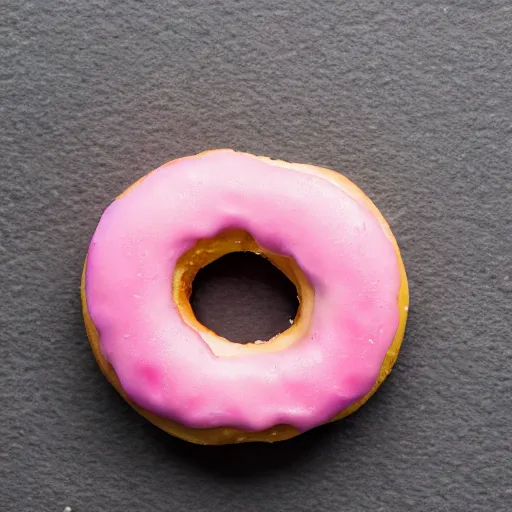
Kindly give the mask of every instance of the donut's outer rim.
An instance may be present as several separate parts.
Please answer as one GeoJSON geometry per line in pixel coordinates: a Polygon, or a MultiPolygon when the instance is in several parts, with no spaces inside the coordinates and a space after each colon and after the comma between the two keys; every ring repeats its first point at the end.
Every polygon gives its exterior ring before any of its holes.
{"type": "MultiPolygon", "coordinates": [[[[85,290],[86,258],[82,272],[81,289],[82,310],[87,334],[93,353],[100,368],[108,380],[127,402],[140,414],[155,425],[170,434],[189,442],[205,445],[219,445],[246,442],[273,442],[289,439],[302,433],[291,425],[277,425],[264,431],[248,432],[228,427],[206,428],[202,429],[188,427],[170,419],[159,416],[139,406],[126,395],[113,368],[104,357],[100,349],[100,342],[97,330],[91,318],[88,310],[85,290]]],[[[371,390],[360,399],[338,413],[329,421],[337,421],[353,413],[369,400],[390,373],[397,359],[404,335],[408,312],[409,300],[408,282],[404,265],[398,245],[386,220],[374,204],[357,185],[341,174],[332,170],[310,165],[290,163],[244,153],[248,156],[259,159],[277,167],[284,167],[319,176],[333,183],[371,211],[382,227],[395,249],[400,276],[400,287],[398,296],[399,324],[393,340],[387,352],[376,381],[371,390]]],[[[170,165],[182,160],[203,157],[209,150],[199,154],[172,161],[164,165],[170,165]]],[[[143,180],[146,175],[125,190],[119,197],[125,194],[143,180]]],[[[233,151],[228,149],[212,151],[233,151]]]]}

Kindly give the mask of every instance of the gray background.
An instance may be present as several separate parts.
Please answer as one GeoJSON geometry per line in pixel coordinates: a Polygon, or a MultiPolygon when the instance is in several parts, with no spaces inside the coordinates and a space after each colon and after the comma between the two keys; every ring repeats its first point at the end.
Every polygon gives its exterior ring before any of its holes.
{"type": "Polygon", "coordinates": [[[512,196],[512,5],[509,0],[422,1],[248,0],[114,1],[88,0],[0,1],[2,31],[0,144],[0,362],[1,405],[0,442],[0,511],[60,512],[68,504],[75,512],[234,511],[511,511],[512,499],[511,423],[512,196]],[[230,147],[293,161],[308,162],[339,169],[364,188],[388,218],[402,248],[410,280],[412,302],[408,330],[396,370],[371,402],[351,418],[278,445],[249,445],[221,448],[192,446],[167,436],[138,416],[117,395],[96,368],[82,325],[79,300],[80,272],[87,245],[100,214],[112,198],[141,175],[168,160],[212,147],[230,147]]]}

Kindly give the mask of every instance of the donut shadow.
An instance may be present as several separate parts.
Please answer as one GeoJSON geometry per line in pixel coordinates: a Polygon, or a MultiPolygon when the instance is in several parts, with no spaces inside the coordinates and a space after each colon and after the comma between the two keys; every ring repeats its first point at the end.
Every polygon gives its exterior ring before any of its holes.
{"type": "Polygon", "coordinates": [[[289,440],[272,443],[256,442],[217,446],[204,446],[192,444],[173,437],[154,427],[147,434],[155,444],[164,448],[169,454],[180,459],[180,462],[221,478],[243,480],[258,477],[268,477],[289,467],[295,467],[310,464],[315,457],[320,457],[326,446],[332,443],[333,434],[339,433],[341,425],[328,424],[314,429],[289,440]]]}

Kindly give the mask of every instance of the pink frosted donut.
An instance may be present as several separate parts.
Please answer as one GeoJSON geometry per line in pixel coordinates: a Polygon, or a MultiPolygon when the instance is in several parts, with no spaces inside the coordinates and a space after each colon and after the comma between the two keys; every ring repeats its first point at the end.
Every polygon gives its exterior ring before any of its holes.
{"type": "Polygon", "coordinates": [[[315,167],[279,162],[227,150],[218,150],[171,162],[150,173],[120,196],[104,212],[91,241],[84,269],[82,292],[85,322],[93,350],[103,371],[120,392],[138,411],[172,434],[194,442],[212,444],[257,440],[272,441],[289,437],[345,415],[358,408],[378,387],[395,362],[404,332],[408,303],[407,280],[398,248],[385,219],[358,188],[338,173],[315,167]],[[297,284],[301,306],[293,327],[265,343],[235,344],[214,334],[196,321],[188,301],[191,281],[199,268],[231,250],[256,250],[278,265],[297,284]]]}

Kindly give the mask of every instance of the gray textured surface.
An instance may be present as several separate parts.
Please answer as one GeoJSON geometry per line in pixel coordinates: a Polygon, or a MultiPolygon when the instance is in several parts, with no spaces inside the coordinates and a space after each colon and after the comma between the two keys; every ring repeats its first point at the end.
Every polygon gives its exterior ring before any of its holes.
{"type": "Polygon", "coordinates": [[[264,1],[198,1],[4,0],[0,5],[3,42],[1,63],[0,302],[1,419],[0,428],[0,511],[60,512],[67,504],[76,512],[234,511],[509,511],[512,507],[511,407],[512,229],[512,11],[509,0],[404,2],[310,0],[264,1]],[[400,243],[410,277],[412,308],[405,343],[396,370],[370,404],[351,418],[279,445],[200,448],[167,437],[135,414],[114,392],[96,368],[83,331],[78,294],[82,259],[99,214],[115,195],[145,172],[170,159],[212,147],[226,146],[294,161],[310,162],[342,170],[366,190],[390,221],[400,243]]]}

